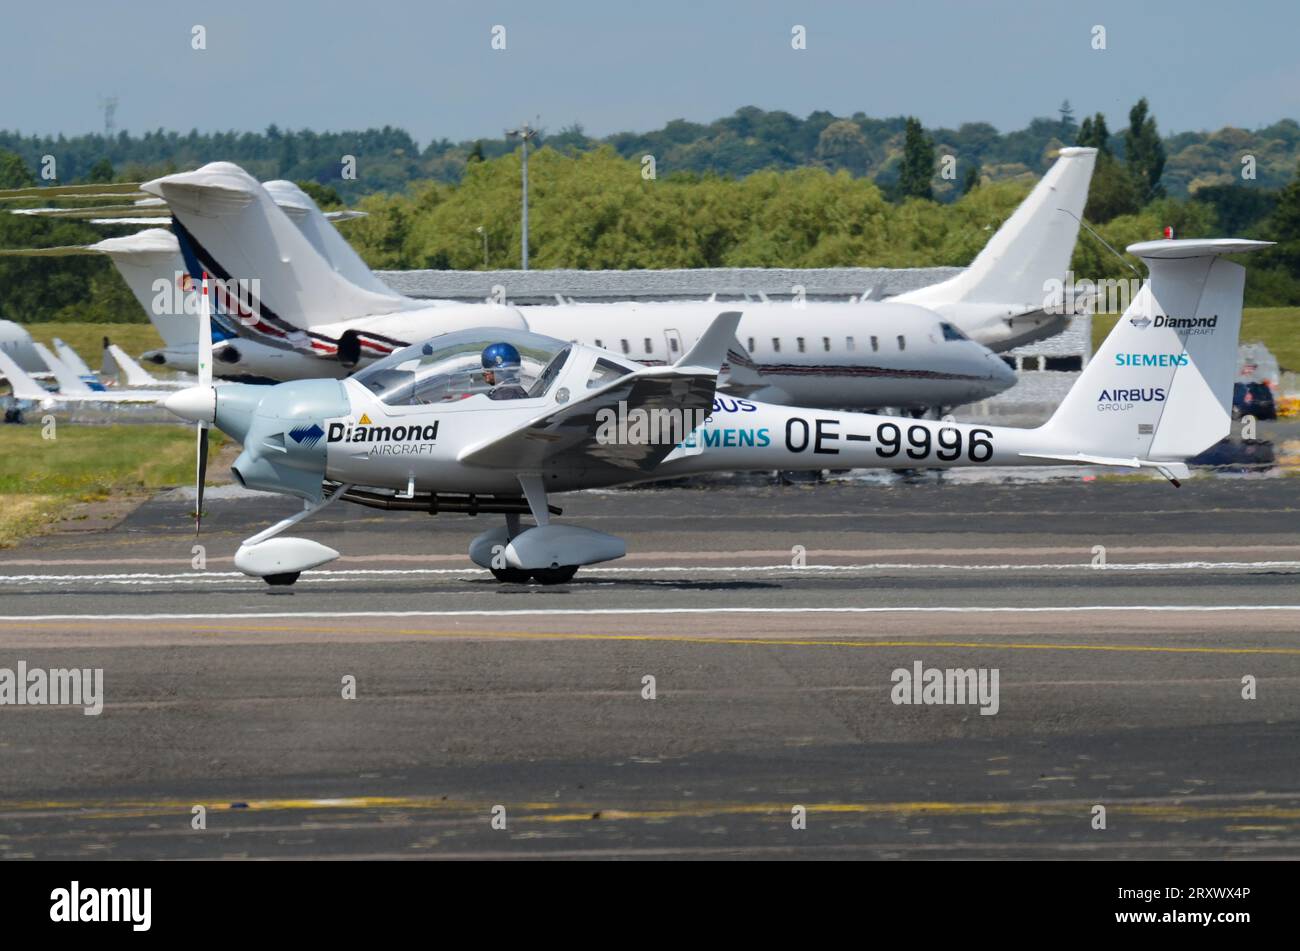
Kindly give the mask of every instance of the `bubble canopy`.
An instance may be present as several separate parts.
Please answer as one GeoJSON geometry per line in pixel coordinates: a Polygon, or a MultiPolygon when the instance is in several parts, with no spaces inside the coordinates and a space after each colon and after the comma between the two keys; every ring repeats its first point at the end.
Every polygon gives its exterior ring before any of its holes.
{"type": "Polygon", "coordinates": [[[544,397],[571,351],[570,343],[526,331],[497,328],[475,328],[445,334],[397,351],[354,374],[352,378],[372,392],[386,405],[425,405],[457,401],[479,394],[486,394],[493,388],[483,379],[482,351],[494,343],[506,342],[514,346],[521,355],[520,383],[528,392],[528,398],[544,397]]]}

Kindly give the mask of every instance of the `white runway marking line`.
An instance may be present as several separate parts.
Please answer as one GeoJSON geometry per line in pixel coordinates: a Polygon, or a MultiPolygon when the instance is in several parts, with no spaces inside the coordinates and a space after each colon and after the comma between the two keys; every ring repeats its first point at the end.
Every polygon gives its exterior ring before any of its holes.
{"type": "MultiPolygon", "coordinates": [[[[673,566],[595,567],[582,569],[584,578],[618,575],[681,573],[688,576],[749,573],[784,573],[788,574],[864,572],[886,570],[901,571],[930,570],[979,572],[1046,571],[1132,572],[1139,571],[1300,569],[1300,561],[1221,562],[1190,561],[1184,562],[1112,563],[1097,567],[1088,562],[1009,564],[903,563],[897,562],[845,565],[809,565],[797,567],[788,564],[724,566],[679,565],[673,566]]],[[[163,584],[213,584],[234,581],[252,583],[262,580],[236,571],[206,572],[0,575],[0,584],[21,585],[78,583],[136,585],[163,584]]],[[[460,568],[382,569],[322,569],[303,574],[298,583],[315,583],[382,576],[480,575],[482,570],[472,566],[460,568]]]]}
{"type": "Polygon", "coordinates": [[[936,606],[859,607],[724,607],[702,608],[629,608],[416,611],[328,612],[258,612],[243,614],[219,613],[0,615],[0,622],[66,621],[124,621],[203,620],[240,621],[253,619],[437,618],[460,617],[530,617],[632,615],[798,614],[932,614],[999,613],[1022,614],[1116,612],[1202,613],[1283,611],[1300,612],[1300,604],[1292,605],[1093,605],[1063,607],[991,606],[940,607],[936,606]]]}
{"type": "MultiPolygon", "coordinates": [[[[1064,546],[1019,545],[1013,547],[983,546],[976,548],[911,547],[895,548],[875,546],[866,549],[846,548],[816,548],[806,552],[809,559],[842,558],[901,558],[926,555],[937,557],[950,555],[1013,556],[1050,555],[1091,557],[1090,546],[1064,546]]],[[[621,563],[630,564],[673,558],[694,562],[723,560],[729,558],[772,559],[779,563],[788,563],[790,549],[733,549],[726,551],[635,551],[621,563]]],[[[128,565],[171,566],[188,559],[187,555],[182,559],[177,557],[121,558],[117,557],[0,559],[0,568],[113,566],[120,567],[128,565]]],[[[1107,545],[1109,555],[1174,556],[1223,552],[1225,545],[1107,545]]],[[[438,554],[380,553],[361,555],[341,555],[338,564],[433,562],[454,562],[464,565],[464,554],[438,554]]],[[[1235,544],[1227,547],[1234,552],[1251,554],[1269,552],[1300,553],[1300,544],[1235,544]]],[[[208,563],[233,563],[233,555],[217,556],[208,556],[208,563]]]]}

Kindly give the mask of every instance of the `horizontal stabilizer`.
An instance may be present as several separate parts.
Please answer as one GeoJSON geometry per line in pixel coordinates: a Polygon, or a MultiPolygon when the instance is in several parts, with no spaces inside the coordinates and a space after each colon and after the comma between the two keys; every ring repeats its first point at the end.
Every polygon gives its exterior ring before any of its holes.
{"type": "Polygon", "coordinates": [[[1084,453],[1056,454],[1019,453],[1024,458],[1040,460],[1051,463],[1085,464],[1128,468],[1132,469],[1147,468],[1155,468],[1164,473],[1170,473],[1180,478],[1186,478],[1189,473],[1187,465],[1182,463],[1148,460],[1135,457],[1129,458],[1103,456],[1084,453]]]}
{"type": "Polygon", "coordinates": [[[92,245],[75,245],[46,248],[22,249],[8,248],[0,249],[0,256],[18,257],[41,256],[64,256],[93,255],[99,253],[92,245]]]}
{"type": "Polygon", "coordinates": [[[69,185],[44,185],[0,190],[0,200],[12,200],[38,198],[71,197],[80,199],[89,198],[120,198],[129,196],[144,195],[140,187],[141,183],[100,183],[69,185]]]}
{"type": "Polygon", "coordinates": [[[132,218],[157,216],[166,209],[161,207],[163,203],[155,201],[148,205],[138,203],[126,205],[110,205],[64,208],[47,207],[20,209],[12,209],[11,214],[36,217],[81,219],[101,217],[109,213],[119,218],[132,218]]]}

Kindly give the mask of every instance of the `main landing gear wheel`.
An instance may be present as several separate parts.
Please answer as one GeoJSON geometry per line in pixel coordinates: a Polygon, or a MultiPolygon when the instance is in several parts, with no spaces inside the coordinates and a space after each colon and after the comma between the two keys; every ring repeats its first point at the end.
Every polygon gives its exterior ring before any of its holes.
{"type": "Polygon", "coordinates": [[[566,583],[572,579],[578,569],[577,565],[542,569],[535,569],[531,571],[531,577],[541,585],[554,585],[566,583]]]}
{"type": "Polygon", "coordinates": [[[289,586],[294,584],[300,576],[300,572],[289,572],[263,576],[263,580],[269,585],[274,586],[289,586]]]}
{"type": "Polygon", "coordinates": [[[490,571],[497,580],[504,583],[525,583],[529,580],[530,574],[528,570],[513,568],[489,568],[490,571]]]}

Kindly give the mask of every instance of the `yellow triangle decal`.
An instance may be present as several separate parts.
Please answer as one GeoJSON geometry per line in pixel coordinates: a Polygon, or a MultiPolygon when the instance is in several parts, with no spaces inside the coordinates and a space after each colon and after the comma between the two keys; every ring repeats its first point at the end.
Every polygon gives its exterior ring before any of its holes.
{"type": "Polygon", "coordinates": [[[358,424],[363,425],[371,425],[371,421],[368,415],[363,413],[358,424]]]}

